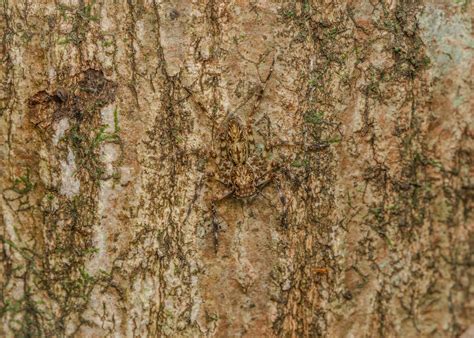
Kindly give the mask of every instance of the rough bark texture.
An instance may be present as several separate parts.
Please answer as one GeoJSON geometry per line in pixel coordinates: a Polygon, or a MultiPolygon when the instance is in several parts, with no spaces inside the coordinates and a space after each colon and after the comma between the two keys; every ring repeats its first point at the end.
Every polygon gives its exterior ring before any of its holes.
{"type": "Polygon", "coordinates": [[[474,318],[473,277],[473,184],[472,5],[470,0],[446,1],[298,1],[176,1],[140,0],[118,1],[38,1],[0,0],[0,173],[1,195],[0,240],[0,336],[198,336],[457,337],[467,330],[474,318]],[[232,191],[232,184],[215,178],[228,177],[234,168],[223,168],[222,140],[218,136],[229,117],[237,117],[252,128],[256,145],[247,156],[274,167],[264,184],[257,184],[257,194],[248,198],[220,197],[232,191]]]}

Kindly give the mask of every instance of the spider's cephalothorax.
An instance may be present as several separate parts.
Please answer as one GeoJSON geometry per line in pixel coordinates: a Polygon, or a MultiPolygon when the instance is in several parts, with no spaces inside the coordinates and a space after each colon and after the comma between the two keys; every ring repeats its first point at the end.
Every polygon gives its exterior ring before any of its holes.
{"type": "Polygon", "coordinates": [[[245,130],[240,122],[237,118],[233,117],[228,122],[226,126],[225,132],[221,135],[221,147],[223,147],[223,155],[227,157],[229,161],[231,161],[233,166],[241,165],[246,163],[249,157],[250,150],[250,146],[249,141],[253,140],[251,133],[251,131],[245,130]]]}

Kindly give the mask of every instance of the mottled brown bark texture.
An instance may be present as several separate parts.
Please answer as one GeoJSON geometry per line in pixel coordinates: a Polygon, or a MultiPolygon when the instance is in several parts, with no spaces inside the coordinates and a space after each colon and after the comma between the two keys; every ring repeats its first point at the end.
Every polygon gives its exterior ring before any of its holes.
{"type": "Polygon", "coordinates": [[[472,1],[360,0],[349,1],[193,0],[114,0],[0,0],[0,337],[231,337],[459,337],[474,323],[473,242],[473,87],[472,1]]]}

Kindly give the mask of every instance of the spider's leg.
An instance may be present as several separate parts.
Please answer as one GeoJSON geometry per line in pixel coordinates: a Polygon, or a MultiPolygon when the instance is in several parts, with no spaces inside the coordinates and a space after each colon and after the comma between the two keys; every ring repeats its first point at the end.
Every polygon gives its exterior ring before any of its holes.
{"type": "Polygon", "coordinates": [[[207,104],[200,99],[198,93],[191,88],[196,83],[193,83],[191,87],[184,86],[183,88],[187,95],[180,101],[186,101],[190,103],[193,107],[196,112],[202,116],[204,116],[211,124],[212,128],[216,127],[216,121],[214,112],[210,112],[208,108],[205,107],[209,105],[209,103],[207,104]]]}
{"type": "Polygon", "coordinates": [[[224,179],[220,178],[218,174],[215,174],[209,177],[214,180],[224,186],[227,187],[230,185],[228,184],[226,179],[224,179]]]}
{"type": "MultiPolygon", "coordinates": [[[[263,193],[263,189],[269,184],[273,182],[275,184],[281,206],[280,221],[281,226],[288,229],[288,214],[289,206],[288,199],[284,193],[282,188],[280,178],[279,176],[272,173],[276,169],[271,169],[270,173],[272,174],[268,179],[264,180],[257,185],[258,191],[258,195],[262,196],[269,204],[273,208],[278,210],[278,207],[272,203],[270,199],[263,193]]],[[[267,173],[263,175],[267,175],[267,173]]]]}
{"type": "Polygon", "coordinates": [[[219,197],[215,199],[211,200],[211,223],[213,234],[213,241],[215,253],[219,252],[218,251],[218,245],[219,235],[220,225],[217,219],[217,204],[232,196],[234,192],[232,190],[219,197]]]}
{"type": "Polygon", "coordinates": [[[280,169],[281,169],[281,165],[276,162],[272,161],[271,161],[267,163],[266,169],[261,175],[257,176],[257,187],[264,186],[273,180],[275,176],[274,173],[280,169]]]}
{"type": "MultiPolygon", "coordinates": [[[[257,89],[255,94],[255,98],[253,106],[249,114],[248,115],[248,119],[251,121],[252,125],[254,121],[254,117],[259,107],[263,97],[263,95],[268,84],[270,78],[273,72],[276,59],[274,56],[267,75],[262,81],[262,79],[259,74],[259,77],[260,83],[257,89]]],[[[257,67],[257,73],[258,71],[258,65],[257,67]]]]}
{"type": "Polygon", "coordinates": [[[264,200],[267,201],[271,208],[276,209],[276,206],[271,202],[270,198],[269,198],[264,194],[262,190],[259,190],[257,194],[262,197],[263,197],[264,200]]]}
{"type": "Polygon", "coordinates": [[[282,211],[280,214],[280,223],[283,228],[287,229],[288,227],[288,216],[289,206],[288,199],[284,193],[281,184],[280,178],[275,179],[275,180],[280,202],[281,203],[282,211]]]}

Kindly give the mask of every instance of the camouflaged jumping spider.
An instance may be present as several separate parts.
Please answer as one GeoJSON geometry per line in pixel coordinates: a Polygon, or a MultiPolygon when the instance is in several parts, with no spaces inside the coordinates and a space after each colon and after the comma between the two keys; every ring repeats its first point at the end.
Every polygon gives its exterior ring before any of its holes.
{"type": "Polygon", "coordinates": [[[257,148],[255,143],[253,129],[253,117],[248,117],[246,127],[237,116],[230,116],[225,122],[218,135],[219,145],[219,151],[216,155],[218,172],[213,173],[213,178],[227,188],[227,192],[221,196],[211,199],[211,204],[212,222],[214,233],[214,243],[217,251],[217,233],[219,229],[219,225],[216,219],[217,214],[216,205],[228,198],[234,197],[235,199],[247,200],[261,193],[261,190],[275,178],[274,172],[279,168],[275,162],[266,160],[263,147],[257,148]]]}
{"type": "Polygon", "coordinates": [[[259,192],[261,188],[271,180],[271,175],[275,169],[275,165],[272,161],[266,165],[262,147],[257,150],[255,143],[252,126],[254,120],[250,117],[245,128],[238,117],[231,116],[226,122],[219,136],[219,149],[218,164],[219,172],[214,174],[216,179],[230,190],[223,196],[214,200],[214,203],[231,196],[241,199],[253,197],[259,192]]]}

